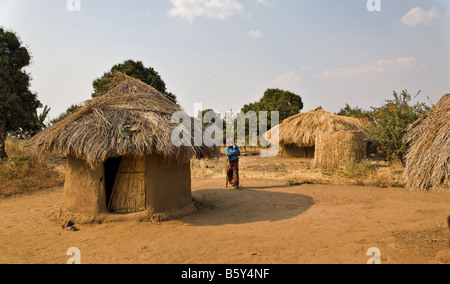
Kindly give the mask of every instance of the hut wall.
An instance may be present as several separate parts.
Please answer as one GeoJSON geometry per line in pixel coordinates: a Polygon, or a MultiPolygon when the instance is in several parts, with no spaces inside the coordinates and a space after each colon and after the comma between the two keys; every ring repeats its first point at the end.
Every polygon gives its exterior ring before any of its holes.
{"type": "Polygon", "coordinates": [[[283,150],[283,157],[287,157],[304,158],[314,158],[315,151],[315,147],[297,147],[299,146],[288,144],[290,145],[286,145],[282,146],[283,150]]]}
{"type": "Polygon", "coordinates": [[[360,161],[366,157],[366,143],[364,137],[363,132],[343,132],[322,133],[316,133],[316,140],[315,155],[314,168],[330,168],[343,166],[349,163],[360,161]]]}
{"type": "Polygon", "coordinates": [[[186,163],[180,164],[176,161],[166,162],[162,156],[158,155],[149,155],[146,159],[146,168],[145,172],[146,178],[146,203],[147,209],[151,209],[156,213],[163,213],[192,206],[191,180],[190,163],[186,163]]]}
{"type": "Polygon", "coordinates": [[[65,178],[64,193],[64,209],[65,209],[73,213],[78,213],[88,215],[96,215],[99,213],[106,213],[106,199],[104,181],[104,166],[99,166],[96,170],[92,170],[90,166],[85,161],[68,156],[67,158],[65,178]]]}

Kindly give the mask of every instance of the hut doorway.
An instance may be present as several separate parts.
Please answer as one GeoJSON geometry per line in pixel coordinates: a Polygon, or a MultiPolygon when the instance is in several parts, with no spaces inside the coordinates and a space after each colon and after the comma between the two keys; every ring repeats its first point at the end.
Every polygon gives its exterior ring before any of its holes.
{"type": "Polygon", "coordinates": [[[106,201],[106,205],[108,205],[111,197],[119,167],[122,159],[122,157],[113,157],[115,158],[111,158],[107,159],[104,165],[105,179],[105,189],[106,201]]]}
{"type": "Polygon", "coordinates": [[[145,180],[145,157],[140,157],[126,156],[121,158],[118,167],[117,164],[118,160],[113,160],[110,162],[111,172],[107,175],[106,180],[114,180],[113,185],[109,182],[109,187],[107,191],[111,191],[110,196],[108,199],[108,211],[115,213],[134,213],[144,211],[146,207],[145,180]],[[117,168],[114,172],[114,170],[117,165],[117,168]]]}

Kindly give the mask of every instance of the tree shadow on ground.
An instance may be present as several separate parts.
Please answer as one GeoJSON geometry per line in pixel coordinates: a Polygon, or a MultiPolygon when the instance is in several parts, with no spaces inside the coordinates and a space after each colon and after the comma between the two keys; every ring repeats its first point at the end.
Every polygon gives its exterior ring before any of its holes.
{"type": "Polygon", "coordinates": [[[242,224],[267,221],[272,222],[294,218],[302,214],[308,210],[314,205],[314,201],[312,197],[299,194],[282,192],[266,191],[263,189],[274,188],[273,186],[264,186],[262,187],[243,188],[243,190],[227,189],[206,189],[193,192],[193,196],[195,200],[195,204],[198,210],[195,214],[183,218],[184,223],[194,226],[218,226],[230,224],[242,224]]]}

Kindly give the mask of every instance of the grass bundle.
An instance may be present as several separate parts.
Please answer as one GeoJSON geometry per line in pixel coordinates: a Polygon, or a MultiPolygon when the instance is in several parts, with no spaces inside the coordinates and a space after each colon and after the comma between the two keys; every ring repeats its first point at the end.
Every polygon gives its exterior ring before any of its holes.
{"type": "Polygon", "coordinates": [[[423,116],[413,124],[411,126],[408,132],[405,136],[404,141],[407,147],[405,178],[408,186],[414,190],[429,190],[433,188],[450,190],[450,94],[446,94],[439,102],[430,113],[423,116]]]}
{"type": "Polygon", "coordinates": [[[366,156],[366,141],[363,132],[349,131],[341,131],[339,132],[334,132],[316,133],[316,140],[314,166],[316,168],[335,168],[346,165],[349,163],[354,163],[363,160],[366,156]]]}

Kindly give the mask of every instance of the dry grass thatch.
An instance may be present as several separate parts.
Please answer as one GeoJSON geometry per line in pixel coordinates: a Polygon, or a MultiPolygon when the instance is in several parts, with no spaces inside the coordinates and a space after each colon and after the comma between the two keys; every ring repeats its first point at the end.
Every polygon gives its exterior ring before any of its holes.
{"type": "MultiPolygon", "coordinates": [[[[326,111],[320,107],[316,109],[305,113],[299,114],[286,119],[279,126],[279,137],[281,145],[293,145],[304,148],[305,147],[314,147],[316,143],[316,133],[346,131],[366,131],[362,121],[358,119],[350,117],[339,116],[326,111]]],[[[270,130],[266,137],[271,138],[270,130]]]]}
{"type": "Polygon", "coordinates": [[[431,112],[423,116],[410,127],[409,131],[405,136],[404,140],[408,148],[406,156],[406,163],[405,178],[409,187],[415,190],[428,190],[432,188],[441,189],[450,189],[450,98],[450,94],[446,94],[439,102],[431,112]]]}
{"type": "MultiPolygon", "coordinates": [[[[29,146],[33,148],[39,153],[43,154],[56,152],[82,159],[88,162],[91,167],[95,168],[108,158],[128,155],[139,156],[150,154],[156,154],[163,155],[167,160],[174,161],[187,162],[194,156],[200,157],[217,155],[219,151],[218,147],[194,146],[175,147],[171,139],[171,132],[180,125],[171,122],[172,115],[182,109],[152,87],[138,80],[125,75],[117,71],[114,78],[119,84],[105,95],[86,102],[80,109],[60,122],[38,134],[30,140],[29,146]],[[131,128],[130,138],[126,140],[120,132],[125,127],[131,128]]],[[[194,128],[189,132],[192,145],[194,145],[194,128]]]]}
{"type": "Polygon", "coordinates": [[[350,131],[339,131],[341,132],[321,133],[317,133],[315,151],[314,168],[335,168],[340,166],[344,166],[349,163],[354,163],[363,160],[366,156],[366,142],[362,132],[350,131]]]}

